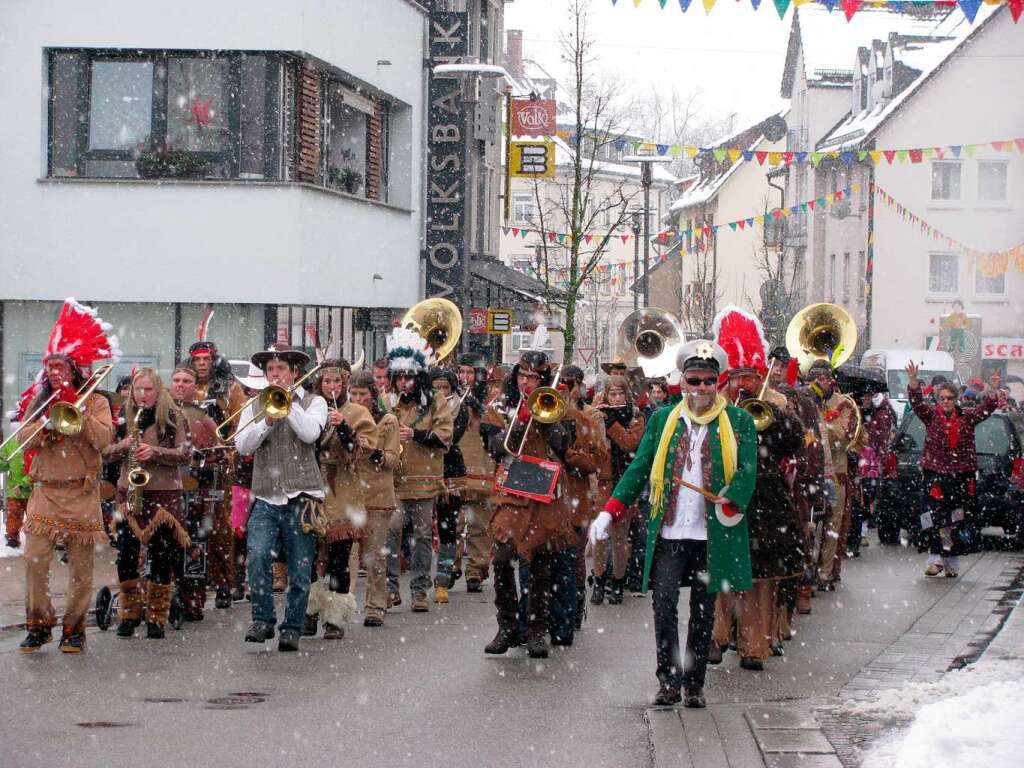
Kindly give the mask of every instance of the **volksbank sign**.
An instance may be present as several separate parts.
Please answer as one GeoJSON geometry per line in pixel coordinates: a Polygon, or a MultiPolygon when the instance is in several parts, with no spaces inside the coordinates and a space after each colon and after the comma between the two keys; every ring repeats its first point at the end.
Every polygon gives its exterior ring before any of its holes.
{"type": "Polygon", "coordinates": [[[467,13],[432,10],[430,16],[429,47],[430,78],[428,123],[427,196],[425,295],[429,297],[446,297],[462,308],[465,289],[466,245],[464,235],[465,197],[466,182],[464,164],[466,135],[466,119],[463,103],[461,79],[453,77],[436,77],[431,73],[436,65],[462,62],[467,52],[467,13]]]}

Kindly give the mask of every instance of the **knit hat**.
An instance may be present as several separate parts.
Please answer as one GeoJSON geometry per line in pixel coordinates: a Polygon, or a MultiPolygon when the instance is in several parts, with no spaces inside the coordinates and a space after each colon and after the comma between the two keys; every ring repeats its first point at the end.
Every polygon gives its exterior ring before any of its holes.
{"type": "Polygon", "coordinates": [[[101,319],[95,309],[78,302],[73,298],[67,298],[62,306],[51,332],[46,351],[42,359],[44,365],[33,382],[20,396],[18,407],[12,414],[12,420],[23,418],[29,405],[34,399],[45,381],[45,363],[52,358],[61,358],[85,377],[90,376],[92,364],[99,359],[115,362],[121,358],[121,352],[116,335],[111,335],[112,326],[101,319]]]}

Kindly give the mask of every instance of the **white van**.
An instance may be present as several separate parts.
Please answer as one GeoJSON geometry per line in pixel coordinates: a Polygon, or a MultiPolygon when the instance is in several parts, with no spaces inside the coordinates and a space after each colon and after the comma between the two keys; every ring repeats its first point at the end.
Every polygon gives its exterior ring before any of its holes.
{"type": "Polygon", "coordinates": [[[890,399],[898,416],[902,417],[908,399],[906,390],[908,377],[905,369],[908,362],[913,361],[919,366],[919,379],[926,387],[934,376],[939,375],[959,385],[959,378],[954,370],[954,360],[948,352],[910,349],[870,349],[861,356],[861,367],[880,370],[884,373],[888,386],[890,399]]]}

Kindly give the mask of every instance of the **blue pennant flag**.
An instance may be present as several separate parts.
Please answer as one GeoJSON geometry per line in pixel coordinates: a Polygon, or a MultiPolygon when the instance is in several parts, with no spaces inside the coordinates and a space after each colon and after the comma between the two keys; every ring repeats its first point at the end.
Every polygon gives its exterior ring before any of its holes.
{"type": "Polygon", "coordinates": [[[967,18],[969,22],[973,24],[978,11],[983,0],[959,0],[959,5],[964,14],[967,18]]]}
{"type": "Polygon", "coordinates": [[[754,152],[751,150],[743,150],[742,153],[744,161],[751,161],[754,156],[754,152]]]}
{"type": "Polygon", "coordinates": [[[958,158],[960,157],[962,149],[962,145],[952,145],[950,148],[954,155],[958,158]]]}
{"type": "Polygon", "coordinates": [[[679,0],[681,11],[685,13],[688,9],[691,3],[691,0],[679,0]]]}
{"type": "Polygon", "coordinates": [[[656,144],[657,155],[663,156],[667,154],[670,145],[664,144],[656,144]]]}
{"type": "Polygon", "coordinates": [[[805,163],[807,160],[808,152],[797,152],[794,154],[794,158],[797,163],[805,163]]]}
{"type": "Polygon", "coordinates": [[[847,165],[851,164],[854,158],[854,152],[850,151],[845,151],[840,154],[840,161],[847,165]]]}
{"type": "Polygon", "coordinates": [[[761,0],[751,0],[752,7],[756,10],[758,9],[761,2],[761,0]]]}
{"type": "Polygon", "coordinates": [[[838,2],[838,0],[821,0],[821,2],[827,9],[830,13],[834,9],[838,2]]]}
{"type": "Polygon", "coordinates": [[[627,142],[625,139],[619,139],[614,142],[614,147],[617,152],[623,152],[626,150],[627,142]]]}

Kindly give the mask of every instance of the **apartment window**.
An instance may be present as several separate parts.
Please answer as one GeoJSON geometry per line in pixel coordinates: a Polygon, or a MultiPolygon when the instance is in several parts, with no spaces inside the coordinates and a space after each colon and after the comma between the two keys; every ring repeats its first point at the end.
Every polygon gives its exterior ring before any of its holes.
{"type": "Polygon", "coordinates": [[[865,301],[867,288],[866,261],[866,255],[864,251],[858,253],[858,293],[857,302],[862,303],[865,301]]]}
{"type": "Polygon", "coordinates": [[[527,256],[521,257],[513,257],[512,265],[514,269],[525,274],[531,274],[533,267],[533,261],[531,257],[527,256]]]}
{"type": "Polygon", "coordinates": [[[531,192],[514,192],[512,196],[513,210],[513,222],[519,225],[531,225],[536,223],[537,215],[537,208],[535,195],[531,192]]]}
{"type": "Polygon", "coordinates": [[[1003,161],[978,161],[978,200],[989,202],[1003,202],[1007,200],[1007,163],[1003,161]]]}
{"type": "Polygon", "coordinates": [[[323,177],[327,186],[352,194],[365,194],[369,120],[374,114],[374,102],[345,85],[335,81],[327,81],[324,90],[322,130],[322,147],[323,177]]]}
{"type": "Polygon", "coordinates": [[[851,283],[850,276],[850,253],[846,251],[843,255],[842,291],[843,302],[848,303],[850,299],[850,287],[851,283]]]}
{"type": "Polygon", "coordinates": [[[278,91],[283,60],[282,56],[219,51],[180,52],[148,51],[144,52],[52,50],[49,57],[49,176],[56,177],[123,178],[278,178],[280,102],[278,91]]]}
{"type": "Polygon", "coordinates": [[[829,254],[829,261],[828,280],[829,300],[834,301],[836,296],[837,282],[837,262],[835,254],[829,254]]]}
{"type": "Polygon", "coordinates": [[[957,254],[949,253],[931,253],[929,257],[929,293],[936,293],[947,294],[956,293],[959,289],[959,262],[957,254]]]}
{"type": "Polygon", "coordinates": [[[1005,295],[1005,273],[990,277],[984,276],[980,268],[976,267],[975,278],[975,292],[980,295],[1005,295]]]}
{"type": "Polygon", "coordinates": [[[931,199],[935,201],[957,201],[961,199],[961,162],[932,162],[931,199]]]}

